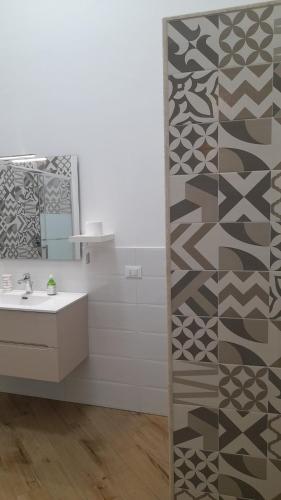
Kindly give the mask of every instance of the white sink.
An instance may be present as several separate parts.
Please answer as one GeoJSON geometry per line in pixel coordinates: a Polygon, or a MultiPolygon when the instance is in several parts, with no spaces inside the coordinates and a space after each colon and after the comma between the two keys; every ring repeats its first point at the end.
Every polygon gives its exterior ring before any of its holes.
{"type": "Polygon", "coordinates": [[[39,291],[35,291],[30,295],[27,296],[27,298],[23,298],[24,294],[24,290],[15,290],[11,292],[6,292],[0,291],[0,309],[30,311],[55,313],[87,295],[84,293],[76,293],[60,292],[54,296],[48,296],[46,292],[39,291]]]}

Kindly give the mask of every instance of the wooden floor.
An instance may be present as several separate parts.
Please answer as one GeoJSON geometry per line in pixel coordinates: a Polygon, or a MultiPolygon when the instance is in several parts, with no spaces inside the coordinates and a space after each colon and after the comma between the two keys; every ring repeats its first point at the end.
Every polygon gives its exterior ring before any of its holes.
{"type": "Polygon", "coordinates": [[[166,418],[122,411],[5,394],[0,393],[0,500],[78,500],[82,499],[99,500],[168,500],[168,435],[166,418]]]}

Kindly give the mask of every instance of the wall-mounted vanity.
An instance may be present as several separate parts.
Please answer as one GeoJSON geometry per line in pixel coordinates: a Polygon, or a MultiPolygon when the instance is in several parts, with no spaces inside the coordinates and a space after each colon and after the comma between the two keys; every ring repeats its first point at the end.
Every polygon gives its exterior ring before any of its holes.
{"type": "Polygon", "coordinates": [[[55,382],[59,382],[65,377],[88,356],[89,349],[88,344],[88,326],[87,295],[83,293],[60,293],[54,296],[49,296],[44,292],[34,292],[26,300],[22,299],[23,291],[15,291],[8,293],[0,293],[0,375],[9,376],[55,382]]]}
{"type": "MultiPolygon", "coordinates": [[[[72,155],[42,156],[32,155],[0,157],[0,259],[58,260],[81,260],[81,244],[68,238],[80,233],[78,167],[77,157],[72,155]]],[[[4,292],[0,290],[0,375],[56,382],[60,381],[65,377],[88,356],[88,323],[87,296],[83,293],[61,293],[51,297],[45,292],[33,292],[23,298],[23,291],[4,292]]]]}

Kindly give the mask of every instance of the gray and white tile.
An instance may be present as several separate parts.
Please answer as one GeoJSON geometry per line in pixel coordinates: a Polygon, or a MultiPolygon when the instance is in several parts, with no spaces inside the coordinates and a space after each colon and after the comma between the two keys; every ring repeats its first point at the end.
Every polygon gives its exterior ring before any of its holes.
{"type": "Polygon", "coordinates": [[[199,71],[176,75],[169,76],[169,122],[171,126],[184,125],[191,121],[197,123],[206,123],[218,120],[218,71],[214,70],[210,71],[199,71]]]}
{"type": "Polygon", "coordinates": [[[216,451],[219,449],[219,424],[218,409],[197,406],[179,405],[173,405],[173,444],[182,448],[203,450],[216,451]]]}
{"type": "Polygon", "coordinates": [[[260,64],[272,61],[273,49],[273,5],[260,8],[251,8],[236,10],[232,12],[225,12],[220,14],[219,19],[219,26],[220,36],[219,40],[220,48],[220,67],[229,67],[256,64],[260,64]]]}
{"type": "Polygon", "coordinates": [[[181,73],[209,69],[214,69],[218,67],[218,58],[219,46],[218,41],[219,37],[218,28],[218,14],[196,17],[191,17],[184,19],[176,19],[168,22],[168,68],[169,74],[180,72],[181,73]]]}
{"type": "Polygon", "coordinates": [[[215,173],[218,171],[218,123],[192,123],[190,122],[183,126],[179,125],[169,127],[169,151],[170,175],[180,175],[194,173],[202,173],[206,172],[215,173]]]}
{"type": "Polygon", "coordinates": [[[172,311],[174,315],[191,316],[199,316],[208,317],[217,316],[218,310],[218,273],[215,271],[181,271],[177,270],[172,272],[171,279],[171,291],[172,311]]]}
{"type": "Polygon", "coordinates": [[[191,174],[193,175],[175,176],[170,176],[170,221],[179,223],[198,222],[216,222],[218,219],[218,175],[214,174],[191,174]]]}
{"type": "Polygon", "coordinates": [[[185,405],[192,405],[205,406],[213,408],[218,406],[218,394],[219,374],[218,365],[211,363],[195,363],[179,360],[173,360],[173,400],[174,404],[185,405]]]}
{"type": "Polygon", "coordinates": [[[266,65],[235,67],[224,69],[219,72],[219,117],[220,121],[233,120],[241,120],[263,118],[272,116],[273,108],[273,97],[272,93],[273,79],[273,64],[266,65]]]}
{"type": "Polygon", "coordinates": [[[270,172],[265,171],[244,172],[220,174],[219,183],[219,218],[221,222],[266,222],[270,220],[270,203],[271,185],[270,172]]]}
{"type": "Polygon", "coordinates": [[[218,363],[218,319],[214,317],[212,318],[208,318],[176,316],[172,315],[172,353],[173,359],[200,362],[207,362],[218,363]]]}
{"type": "Polygon", "coordinates": [[[243,271],[219,271],[219,316],[234,318],[246,318],[261,319],[268,318],[269,314],[269,306],[268,302],[269,292],[269,273],[255,271],[251,272],[243,271]]]}

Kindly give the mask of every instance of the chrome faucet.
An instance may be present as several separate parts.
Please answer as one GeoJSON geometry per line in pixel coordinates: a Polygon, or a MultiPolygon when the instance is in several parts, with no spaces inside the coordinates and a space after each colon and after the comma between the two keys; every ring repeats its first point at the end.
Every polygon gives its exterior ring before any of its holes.
{"type": "Polygon", "coordinates": [[[20,284],[24,283],[25,287],[25,296],[32,294],[33,290],[32,289],[33,282],[31,281],[31,277],[30,273],[24,273],[23,278],[19,280],[18,281],[19,285],[20,284]]]}

